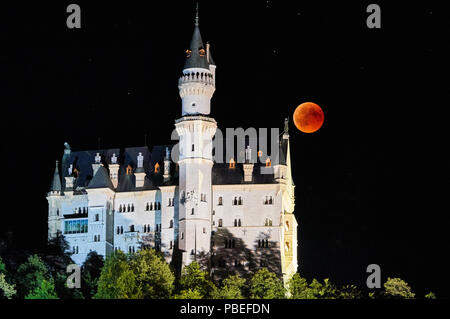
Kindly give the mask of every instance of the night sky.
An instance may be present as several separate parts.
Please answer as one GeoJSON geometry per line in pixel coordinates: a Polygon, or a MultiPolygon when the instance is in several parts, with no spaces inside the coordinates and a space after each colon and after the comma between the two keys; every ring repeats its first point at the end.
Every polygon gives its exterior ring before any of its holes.
{"type": "MultiPolygon", "coordinates": [[[[448,221],[448,158],[446,152],[444,101],[437,98],[439,64],[436,51],[437,33],[436,12],[429,1],[420,4],[375,2],[381,6],[382,28],[378,30],[366,28],[367,2],[275,1],[200,1],[200,28],[204,42],[208,39],[217,68],[217,79],[211,114],[223,130],[228,127],[283,127],[284,118],[289,116],[293,175],[296,186],[296,214],[299,225],[299,272],[308,279],[328,277],[338,284],[354,283],[364,287],[367,276],[366,266],[373,263],[381,265],[383,282],[389,277],[402,277],[420,297],[431,290],[441,297],[448,296],[446,268],[448,221]],[[291,119],[296,106],[307,101],[318,103],[325,113],[325,123],[318,132],[308,135],[295,129],[291,119]]],[[[177,85],[193,30],[194,1],[160,2],[150,5],[140,1],[117,4],[105,1],[74,1],[49,4],[40,1],[34,4],[2,5],[0,32],[0,103],[2,111],[0,168],[2,184],[2,203],[0,233],[12,230],[15,245],[35,252],[41,248],[47,236],[47,202],[45,197],[50,185],[56,159],[61,160],[65,140],[74,151],[96,149],[100,138],[100,148],[144,146],[146,133],[148,145],[169,144],[174,121],[182,115],[177,85]],[[81,6],[82,28],[70,30],[66,27],[66,6],[74,2],[81,6]]]]}

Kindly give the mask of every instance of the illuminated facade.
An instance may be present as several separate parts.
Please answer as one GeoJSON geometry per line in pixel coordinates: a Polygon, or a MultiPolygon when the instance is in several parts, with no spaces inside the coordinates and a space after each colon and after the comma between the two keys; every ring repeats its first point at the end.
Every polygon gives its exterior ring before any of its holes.
{"type": "Polygon", "coordinates": [[[213,277],[217,278],[229,273],[249,273],[261,267],[267,267],[286,279],[297,270],[297,223],[294,214],[295,201],[290,159],[289,136],[286,128],[280,142],[280,161],[275,163],[260,151],[245,148],[245,163],[239,163],[234,159],[228,159],[226,163],[215,163],[213,156],[212,140],[217,130],[217,123],[210,115],[212,97],[215,90],[216,66],[212,59],[209,44],[204,48],[197,17],[190,47],[186,52],[186,62],[178,83],[182,106],[181,117],[175,120],[175,128],[179,138],[178,146],[169,145],[88,151],[73,151],[66,145],[60,168],[57,163],[50,191],[47,196],[49,206],[48,229],[50,238],[61,232],[68,240],[75,263],[82,264],[89,252],[94,250],[105,257],[118,249],[131,253],[145,247],[152,247],[162,252],[168,262],[179,268],[195,260],[209,268],[213,277]],[[172,152],[177,152],[177,159],[173,160],[172,152]],[[263,173],[263,168],[271,171],[263,173]]]}

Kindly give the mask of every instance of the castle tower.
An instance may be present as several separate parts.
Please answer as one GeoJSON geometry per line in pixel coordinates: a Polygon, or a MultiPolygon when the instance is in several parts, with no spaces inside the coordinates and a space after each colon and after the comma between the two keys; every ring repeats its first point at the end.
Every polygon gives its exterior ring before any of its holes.
{"type": "Polygon", "coordinates": [[[211,99],[215,89],[215,66],[210,58],[209,54],[203,45],[199,27],[198,14],[198,6],[194,31],[189,48],[186,52],[186,60],[182,74],[179,80],[179,93],[182,100],[182,117],[176,121],[175,125],[179,138],[179,192],[180,196],[178,246],[182,254],[182,266],[187,265],[201,256],[210,253],[212,192],[212,180],[211,175],[213,163],[212,154],[212,140],[217,127],[216,121],[209,116],[211,99]]]}
{"type": "Polygon", "coordinates": [[[49,206],[48,219],[48,238],[50,239],[55,237],[59,231],[61,233],[61,223],[60,218],[62,191],[61,177],[60,176],[58,166],[58,161],[56,161],[56,165],[52,182],[50,190],[47,194],[47,198],[49,206]]]}

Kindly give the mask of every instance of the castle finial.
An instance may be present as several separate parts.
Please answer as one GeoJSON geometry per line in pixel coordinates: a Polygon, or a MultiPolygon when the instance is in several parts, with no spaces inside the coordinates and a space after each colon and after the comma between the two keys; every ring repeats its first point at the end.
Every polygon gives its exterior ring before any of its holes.
{"type": "Polygon", "coordinates": [[[199,24],[199,5],[197,0],[196,5],[196,11],[195,22],[195,26],[198,26],[199,24]]]}

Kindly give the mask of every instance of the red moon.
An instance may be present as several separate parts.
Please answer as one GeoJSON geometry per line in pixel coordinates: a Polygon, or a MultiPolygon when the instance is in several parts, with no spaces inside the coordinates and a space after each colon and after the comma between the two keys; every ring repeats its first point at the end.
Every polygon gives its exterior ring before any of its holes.
{"type": "Polygon", "coordinates": [[[320,106],[314,103],[310,102],[306,102],[299,105],[294,112],[293,118],[295,126],[301,131],[305,133],[311,133],[315,132],[320,129],[324,121],[324,115],[323,111],[320,106]]]}

